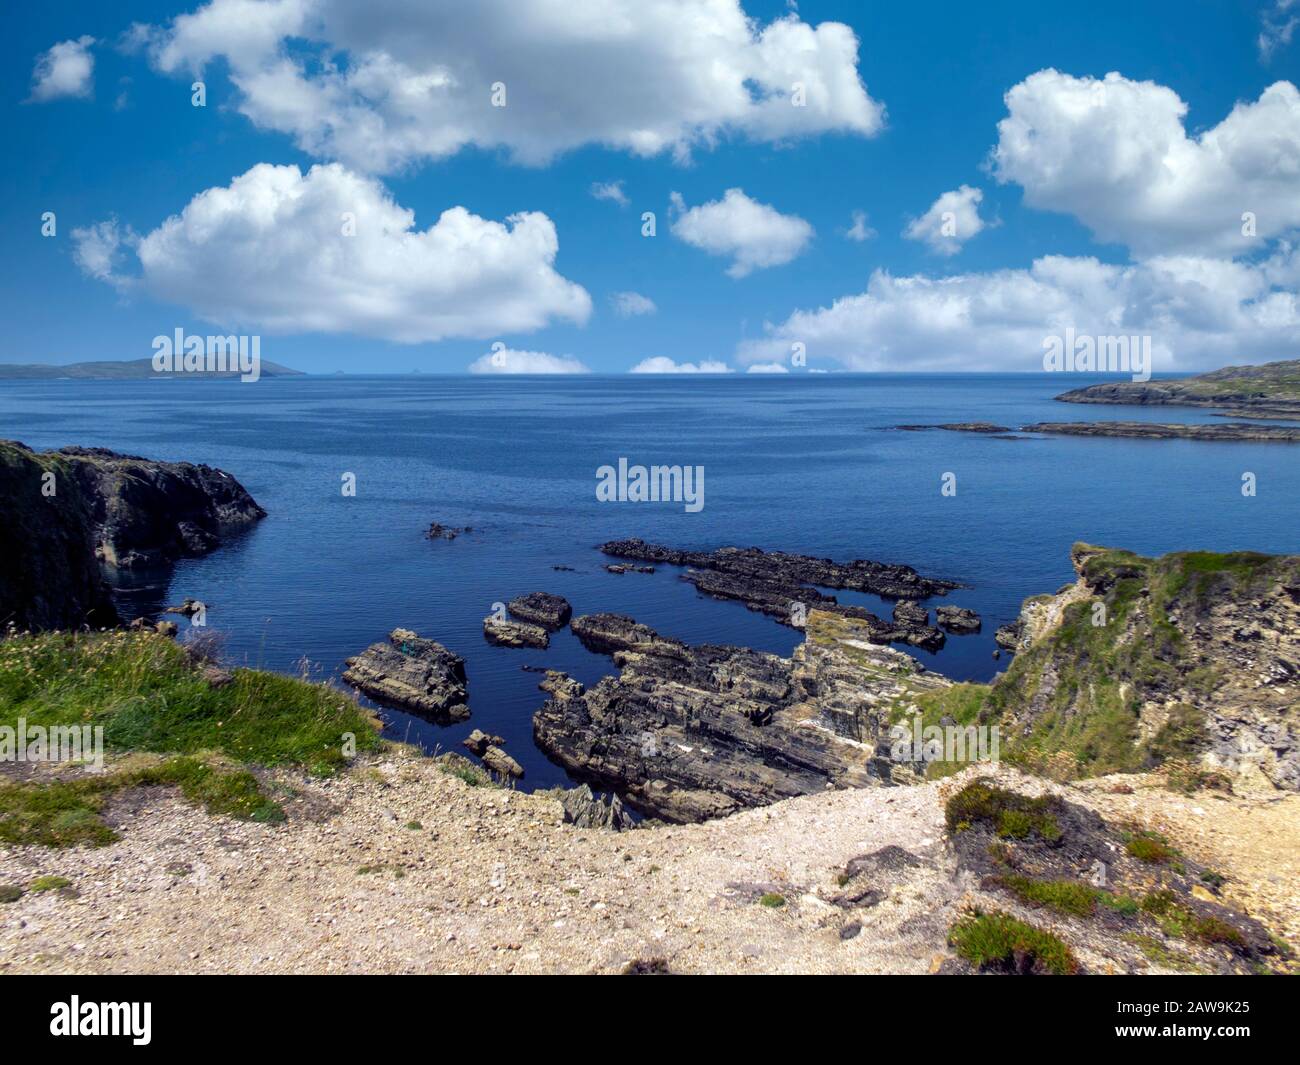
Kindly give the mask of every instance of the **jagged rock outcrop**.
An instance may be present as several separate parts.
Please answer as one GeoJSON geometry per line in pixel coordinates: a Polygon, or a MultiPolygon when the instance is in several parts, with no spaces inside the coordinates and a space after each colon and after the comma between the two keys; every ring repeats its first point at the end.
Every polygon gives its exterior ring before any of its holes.
{"type": "Polygon", "coordinates": [[[545,648],[549,646],[549,636],[546,629],[531,623],[500,618],[495,615],[489,615],[483,619],[484,636],[489,642],[499,646],[515,648],[531,647],[536,648],[545,648]]]}
{"type": "Polygon", "coordinates": [[[967,634],[978,633],[981,628],[981,619],[977,613],[967,608],[949,605],[941,605],[936,608],[936,618],[938,626],[945,631],[957,634],[967,634]]]}
{"type": "Polygon", "coordinates": [[[67,470],[88,503],[96,556],[107,566],[125,568],[164,564],[185,557],[198,557],[215,549],[229,532],[256,522],[267,515],[237,480],[224,471],[204,465],[157,461],[96,448],[71,447],[48,453],[69,460],[67,470]]]}
{"type": "Polygon", "coordinates": [[[619,831],[635,828],[635,822],[617,795],[597,796],[588,785],[583,784],[571,789],[556,789],[552,794],[562,807],[564,822],[577,828],[619,831]]]}
{"type": "Polygon", "coordinates": [[[375,643],[359,655],[347,659],[342,679],[379,703],[410,711],[442,723],[467,720],[470,714],[467,704],[467,681],[463,659],[435,641],[420,637],[413,631],[397,628],[390,633],[387,643],[375,643]]]}
{"type": "Polygon", "coordinates": [[[809,637],[790,659],[738,647],[685,645],[619,615],[596,615],[574,619],[573,630],[612,654],[621,672],[586,690],[562,675],[550,675],[542,686],[553,695],[534,716],[534,737],[548,756],[577,777],[617,791],[631,806],[671,822],[697,821],[831,787],[855,787],[889,782],[894,767],[889,740],[890,719],[912,699],[949,685],[907,655],[871,642],[869,629],[839,615],[815,611],[809,617],[809,637]]]}
{"type": "Polygon", "coordinates": [[[1060,593],[1026,600],[1018,625],[1017,657],[990,689],[981,720],[1002,726],[1004,745],[1032,766],[1051,757],[1072,759],[1077,772],[1129,771],[1182,761],[1235,778],[1236,784],[1300,789],[1300,556],[1183,552],[1152,559],[1117,550],[1076,543],[1071,556],[1079,579],[1060,593]]]}
{"type": "Polygon", "coordinates": [[[508,611],[511,615],[524,621],[554,631],[561,629],[570,619],[573,610],[567,600],[560,596],[543,592],[533,592],[511,599],[507,606],[508,611]]]}
{"type": "Polygon", "coordinates": [[[231,530],[260,519],[265,513],[233,476],[200,464],[160,462],[97,448],[70,447],[40,454],[17,442],[0,442],[0,586],[0,623],[35,629],[111,626],[119,621],[101,566],[112,568],[159,564],[207,553],[231,530]]]}

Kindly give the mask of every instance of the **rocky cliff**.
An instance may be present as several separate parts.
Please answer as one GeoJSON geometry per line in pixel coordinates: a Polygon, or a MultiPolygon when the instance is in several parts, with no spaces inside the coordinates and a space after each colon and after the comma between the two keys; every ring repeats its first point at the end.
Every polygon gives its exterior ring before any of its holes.
{"type": "Polygon", "coordinates": [[[1234,782],[1300,790],[1300,556],[1183,552],[1152,559],[1119,550],[1076,544],[1071,557],[1079,579],[1055,596],[1037,596],[1025,602],[1015,637],[1017,655],[1011,667],[990,687],[980,720],[1002,725],[1004,742],[1013,757],[1037,768],[1053,757],[1067,775],[1135,770],[1181,761],[1232,777],[1234,782]]]}
{"type": "Polygon", "coordinates": [[[95,558],[90,508],[71,475],[69,460],[36,453],[18,443],[0,442],[0,587],[0,629],[11,625],[20,630],[107,627],[119,621],[95,558]]]}
{"type": "Polygon", "coordinates": [[[228,532],[264,517],[265,512],[230,474],[208,466],[154,461],[100,449],[72,447],[40,454],[17,442],[0,442],[0,496],[5,503],[0,522],[0,623],[35,629],[112,625],[117,619],[101,569],[171,563],[176,558],[203,555],[217,546],[228,532]]]}

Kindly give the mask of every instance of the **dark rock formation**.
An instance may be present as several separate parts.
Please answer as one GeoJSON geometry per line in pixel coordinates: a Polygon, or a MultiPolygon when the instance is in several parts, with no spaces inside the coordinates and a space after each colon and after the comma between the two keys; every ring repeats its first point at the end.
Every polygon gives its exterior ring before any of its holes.
{"type": "Polygon", "coordinates": [[[445,526],[435,521],[431,523],[424,537],[431,540],[440,539],[448,541],[456,539],[459,535],[473,531],[473,527],[455,527],[445,526]]]}
{"type": "Polygon", "coordinates": [[[614,564],[606,564],[603,569],[613,574],[624,574],[630,572],[634,572],[644,574],[653,574],[656,567],[647,565],[639,565],[631,563],[616,563],[614,564]]]}
{"type": "Polygon", "coordinates": [[[887,782],[893,772],[887,742],[890,713],[918,694],[948,686],[947,680],[928,673],[906,654],[864,642],[860,623],[816,610],[809,617],[809,638],[790,660],[738,647],[684,645],[620,615],[576,617],[572,629],[613,655],[622,672],[586,690],[562,675],[549,676],[543,686],[553,695],[534,716],[534,737],[548,756],[577,777],[618,791],[635,808],[672,822],[696,821],[830,787],[850,787],[887,782]]]}
{"type": "Polygon", "coordinates": [[[18,442],[0,442],[0,601],[0,630],[11,625],[20,630],[97,628],[117,625],[119,618],[95,558],[93,530],[89,504],[68,472],[69,461],[38,454],[18,442]],[[53,496],[42,492],[46,485],[53,485],[53,496]]]}
{"type": "Polygon", "coordinates": [[[1014,652],[1018,650],[1024,630],[1024,625],[1022,621],[1018,620],[1000,626],[995,632],[994,638],[995,642],[1000,648],[1014,652]]]}
{"type": "Polygon", "coordinates": [[[835,597],[823,593],[813,584],[868,592],[892,598],[914,599],[943,594],[956,587],[955,583],[924,578],[908,567],[859,560],[848,563],[752,549],[724,548],[714,552],[688,552],[634,540],[606,542],[600,550],[617,557],[641,558],[690,567],[682,577],[704,595],[743,602],[748,609],[767,614],[783,624],[799,628],[811,608],[836,613],[865,622],[870,627],[874,643],[904,642],[933,651],[943,646],[945,637],[938,629],[902,620],[909,615],[896,612],[891,625],[861,607],[838,603],[835,597]]]}
{"type": "Polygon", "coordinates": [[[611,654],[621,650],[655,654],[672,654],[684,646],[678,641],[661,636],[653,630],[625,615],[602,613],[591,615],[584,615],[573,619],[570,628],[587,649],[596,653],[611,654]]]}
{"type": "Polygon", "coordinates": [[[839,563],[828,559],[748,548],[725,547],[712,552],[686,551],[648,543],[639,539],[609,541],[599,547],[602,552],[615,557],[722,572],[748,578],[756,582],[787,587],[807,584],[865,592],[887,598],[921,599],[943,594],[959,586],[953,582],[923,577],[909,566],[862,560],[839,563]]]}
{"type": "Polygon", "coordinates": [[[420,637],[412,631],[398,628],[389,633],[389,643],[375,643],[358,656],[347,659],[343,679],[379,703],[410,711],[442,724],[469,719],[464,661],[435,641],[420,637]]]}
{"type": "Polygon", "coordinates": [[[234,477],[212,467],[154,461],[95,448],[72,447],[40,454],[16,442],[0,442],[0,560],[0,625],[11,623],[21,629],[104,627],[119,622],[101,567],[128,567],[165,563],[211,551],[226,533],[266,516],[234,477]]]}
{"type": "Polygon", "coordinates": [[[549,646],[549,636],[545,628],[530,623],[499,618],[495,615],[490,615],[484,618],[483,625],[484,636],[491,643],[501,646],[515,648],[531,647],[536,648],[545,648],[549,646]]]}
{"type": "Polygon", "coordinates": [[[507,606],[509,613],[517,618],[552,631],[558,630],[568,623],[572,612],[570,604],[563,597],[543,592],[533,592],[511,599],[507,606]]]}
{"type": "Polygon", "coordinates": [[[981,628],[981,620],[978,614],[967,608],[950,605],[941,605],[936,608],[936,618],[938,626],[948,632],[959,634],[969,634],[978,633],[981,628]]]}
{"type": "Polygon", "coordinates": [[[1095,422],[1037,423],[1024,426],[1022,431],[1058,435],[1113,437],[1140,439],[1182,439],[1215,441],[1300,442],[1300,427],[1277,426],[1243,423],[1213,423],[1203,424],[1096,421],[1095,422]]]}
{"type": "Polygon", "coordinates": [[[476,728],[461,743],[473,753],[481,756],[489,746],[501,746],[506,742],[502,737],[486,734],[476,728]]]}
{"type": "Polygon", "coordinates": [[[892,613],[893,619],[898,625],[909,628],[923,628],[929,626],[929,614],[927,609],[914,601],[902,600],[895,604],[892,613]]]}
{"type": "Polygon", "coordinates": [[[987,434],[1007,434],[1014,431],[1007,427],[987,422],[964,422],[962,423],[924,424],[915,424],[901,425],[896,428],[906,431],[921,431],[934,429],[987,434]]]}
{"type": "Polygon", "coordinates": [[[212,551],[230,531],[250,525],[267,514],[238,482],[226,472],[204,465],[162,462],[96,448],[71,447],[48,453],[50,457],[68,459],[66,470],[88,504],[96,555],[105,565],[125,568],[163,564],[184,557],[196,557],[212,551]]]}

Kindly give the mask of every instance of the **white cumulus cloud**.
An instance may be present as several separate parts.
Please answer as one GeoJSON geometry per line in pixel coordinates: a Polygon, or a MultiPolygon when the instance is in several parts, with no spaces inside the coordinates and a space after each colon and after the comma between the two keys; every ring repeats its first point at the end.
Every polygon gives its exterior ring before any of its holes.
{"type": "Polygon", "coordinates": [[[559,237],[546,214],[525,211],[500,222],[484,219],[459,206],[448,208],[428,229],[416,229],[414,212],[397,204],[379,182],[335,164],[313,166],[305,175],[297,167],[260,164],[233,179],[228,186],[209,188],[134,244],[139,273],[125,276],[112,270],[114,231],[96,227],[79,231],[77,258],[88,274],[187,308],[211,322],[254,326],[272,332],[348,333],[403,342],[434,341],[449,337],[480,337],[536,330],[559,318],[583,324],[592,310],[589,293],[554,270],[559,237]]]}
{"type": "Polygon", "coordinates": [[[1294,288],[1300,277],[1300,250],[1287,247],[1260,265],[1194,256],[1165,256],[1130,265],[1109,265],[1094,258],[1050,256],[1036,260],[1031,268],[969,273],[940,278],[923,275],[896,277],[881,270],[873,274],[864,292],[836,299],[830,306],[793,312],[783,323],[767,324],[765,337],[743,343],[736,354],[740,361],[761,363],[784,356],[793,342],[803,342],[810,357],[835,360],[848,369],[863,371],[1041,371],[1045,339],[1069,329],[1094,336],[1150,336],[1157,371],[1187,370],[1278,358],[1300,347],[1300,302],[1294,288]]]}
{"type": "Polygon", "coordinates": [[[1103,240],[1122,244],[1139,256],[1179,253],[1230,255],[1259,248],[1259,243],[1300,227],[1300,94],[1292,83],[1280,80],[1264,90],[1256,101],[1239,103],[1217,124],[1189,137],[1186,125],[1187,106],[1172,89],[1149,81],[1134,81],[1113,72],[1100,79],[1078,78],[1049,69],[1033,74],[1005,94],[1008,116],[1000,122],[992,160],[998,180],[1022,185],[1025,203],[1032,207],[1074,215],[1103,240]],[[1242,216],[1248,213],[1255,220],[1253,236],[1242,216]]]}
{"type": "Polygon", "coordinates": [[[303,151],[378,173],[453,154],[468,146],[506,149],[516,161],[536,165],[582,145],[600,144],[647,157],[667,152],[680,160],[730,134],[769,143],[834,131],[871,136],[883,126],[883,106],[870,97],[858,73],[858,40],[849,26],[831,21],[812,26],[791,13],[765,25],[748,16],[738,0],[474,0],[390,0],[358,6],[353,0],[214,0],[164,26],[134,31],[135,39],[147,41],[153,63],[164,72],[198,72],[215,59],[226,60],[240,111],[259,126],[289,134],[303,151]]]}
{"type": "Polygon", "coordinates": [[[589,368],[578,360],[568,356],[557,356],[542,352],[504,348],[483,355],[469,365],[468,370],[471,374],[500,374],[561,375],[590,373],[589,368]]]}
{"type": "Polygon", "coordinates": [[[627,291],[614,294],[610,299],[616,313],[622,318],[654,314],[657,310],[655,303],[649,298],[641,294],[631,291],[627,291]]]}
{"type": "Polygon", "coordinates": [[[765,363],[754,363],[748,367],[747,373],[754,374],[785,374],[789,373],[788,368],[782,364],[777,362],[769,362],[765,363]]]}
{"type": "Polygon", "coordinates": [[[958,189],[942,193],[923,215],[911,221],[903,233],[908,239],[925,242],[936,253],[947,256],[955,255],[966,242],[987,227],[977,210],[984,196],[980,189],[962,184],[958,189]]]}
{"type": "Polygon", "coordinates": [[[725,362],[716,360],[702,360],[698,363],[685,362],[679,363],[667,356],[658,356],[645,359],[628,371],[635,374],[692,374],[697,373],[712,374],[729,373],[733,370],[725,362]]]}
{"type": "Polygon", "coordinates": [[[783,215],[774,208],[751,199],[739,188],[727,189],[722,199],[687,209],[682,196],[672,193],[674,206],[681,213],[671,226],[672,233],[683,241],[712,255],[733,257],[733,263],[725,272],[733,278],[743,278],[755,270],[788,263],[801,254],[814,236],[814,228],[803,219],[792,215],[783,215]]]}
{"type": "Polygon", "coordinates": [[[29,99],[34,102],[42,102],[65,97],[90,97],[93,90],[94,58],[89,48],[96,43],[94,36],[83,36],[57,43],[37,57],[32,76],[32,87],[29,99]]]}

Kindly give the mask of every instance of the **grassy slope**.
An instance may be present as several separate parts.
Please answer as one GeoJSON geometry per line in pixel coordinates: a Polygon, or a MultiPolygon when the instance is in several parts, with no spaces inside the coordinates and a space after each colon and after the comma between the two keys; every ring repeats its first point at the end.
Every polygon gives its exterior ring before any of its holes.
{"type": "Polygon", "coordinates": [[[105,746],[111,753],[144,752],[157,757],[138,757],[114,764],[106,774],[70,777],[51,782],[0,784],[0,842],[62,844],[111,842],[115,836],[99,816],[105,795],[121,787],[155,784],[180,786],[183,794],[215,811],[270,821],[283,814],[263,792],[251,767],[293,766],[328,775],[345,764],[344,734],[353,734],[357,751],[374,749],[379,742],[375,719],[347,696],[326,686],[257,670],[237,669],[230,683],[213,688],[179,645],[157,634],[119,631],[88,634],[49,633],[0,641],[0,724],[16,728],[20,717],[28,726],[103,726],[105,746]]]}
{"type": "MultiPolygon", "coordinates": [[[[1175,705],[1167,724],[1146,742],[1138,742],[1138,713],[1144,693],[1178,690],[1211,691],[1216,683],[1216,673],[1192,663],[1183,634],[1170,618],[1171,607],[1186,615],[1222,596],[1244,593],[1255,583],[1297,566],[1296,558],[1249,553],[1182,552],[1151,560],[1123,550],[1097,549],[1084,563],[1084,575],[1097,594],[1066,607],[1059,628],[1016,656],[1007,671],[990,685],[964,684],[917,698],[926,726],[948,713],[960,724],[1003,724],[1002,757],[1040,772],[1053,760],[1071,776],[1136,770],[1192,755],[1202,741],[1201,715],[1193,705],[1175,705]],[[1027,732],[1013,735],[1008,725],[1037,703],[1037,711],[1027,732]],[[1105,625],[1093,625],[1094,604],[1105,604],[1105,625]],[[1058,681],[1050,694],[1039,692],[1046,676],[1058,681]]],[[[930,769],[934,776],[951,768],[937,764],[930,769]]]]}

